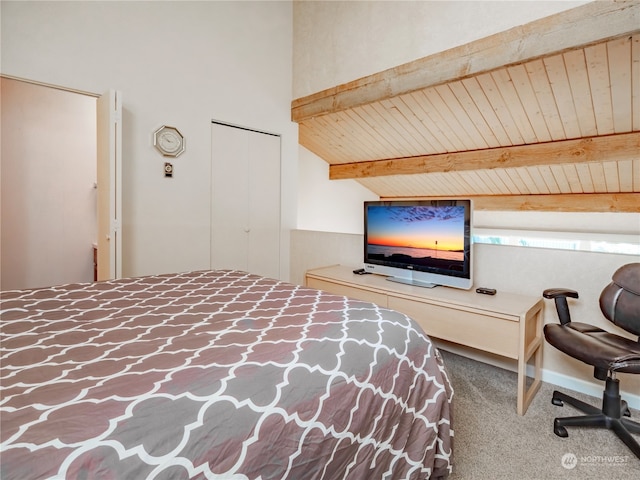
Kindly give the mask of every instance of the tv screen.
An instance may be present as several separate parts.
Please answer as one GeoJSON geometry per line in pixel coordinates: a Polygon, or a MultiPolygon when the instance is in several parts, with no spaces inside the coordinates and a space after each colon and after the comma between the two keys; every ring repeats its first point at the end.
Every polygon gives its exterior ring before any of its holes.
{"type": "Polygon", "coordinates": [[[366,271],[387,275],[389,280],[429,287],[439,285],[468,289],[472,287],[473,281],[472,277],[471,238],[472,209],[471,200],[448,200],[394,201],[365,202],[364,210],[364,262],[366,271]]]}

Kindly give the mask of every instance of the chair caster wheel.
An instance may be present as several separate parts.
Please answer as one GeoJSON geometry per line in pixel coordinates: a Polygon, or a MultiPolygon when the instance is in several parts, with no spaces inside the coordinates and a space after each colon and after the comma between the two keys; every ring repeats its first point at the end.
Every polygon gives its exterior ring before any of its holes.
{"type": "Polygon", "coordinates": [[[622,400],[621,403],[621,411],[622,415],[627,417],[631,417],[631,413],[629,409],[628,404],[626,401],[622,400]]]}
{"type": "Polygon", "coordinates": [[[568,433],[566,428],[562,426],[556,425],[554,421],[554,432],[557,436],[565,438],[568,437],[568,433]]]}
{"type": "Polygon", "coordinates": [[[553,399],[552,397],[552,404],[556,406],[563,406],[564,404],[562,400],[554,397],[553,399]]]}

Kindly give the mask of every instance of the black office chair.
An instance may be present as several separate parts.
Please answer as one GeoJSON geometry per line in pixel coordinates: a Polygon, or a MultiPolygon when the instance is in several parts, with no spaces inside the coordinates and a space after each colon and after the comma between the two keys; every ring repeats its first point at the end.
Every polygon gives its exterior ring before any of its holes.
{"type": "MultiPolygon", "coordinates": [[[[567,297],[578,298],[577,291],[565,289],[549,289],[542,292],[545,298],[554,299],[560,324],[548,324],[543,328],[547,342],[568,355],[594,367],[594,378],[606,381],[601,409],[557,391],[553,392],[552,403],[562,407],[565,401],[587,415],[554,419],[554,433],[561,437],[568,437],[566,426],[582,426],[606,428],[612,430],[640,459],[640,445],[630,432],[640,433],[640,423],[631,420],[627,403],[621,399],[619,392],[619,380],[615,378],[617,372],[640,374],[640,337],[633,340],[607,331],[592,325],[571,321],[567,297]]],[[[616,325],[636,336],[640,336],[640,263],[633,263],[622,266],[613,274],[612,281],[600,294],[600,307],[605,317],[616,325]]]]}

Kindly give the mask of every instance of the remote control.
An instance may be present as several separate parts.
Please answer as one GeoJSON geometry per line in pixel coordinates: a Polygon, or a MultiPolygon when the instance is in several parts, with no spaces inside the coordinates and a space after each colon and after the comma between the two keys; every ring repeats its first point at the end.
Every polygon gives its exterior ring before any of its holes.
{"type": "Polygon", "coordinates": [[[353,273],[355,274],[362,275],[370,273],[368,272],[363,268],[359,268],[361,269],[357,269],[353,270],[353,273]]]}
{"type": "Polygon", "coordinates": [[[476,291],[477,293],[489,295],[495,295],[496,293],[496,289],[483,287],[480,287],[476,289],[476,291]]]}

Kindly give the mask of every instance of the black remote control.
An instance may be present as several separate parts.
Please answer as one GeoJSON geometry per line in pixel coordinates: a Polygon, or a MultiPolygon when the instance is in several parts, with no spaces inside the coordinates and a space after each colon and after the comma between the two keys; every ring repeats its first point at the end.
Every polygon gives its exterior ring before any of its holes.
{"type": "Polygon", "coordinates": [[[496,293],[496,289],[483,287],[480,287],[476,289],[477,294],[478,293],[488,295],[495,295],[496,293]]]}

